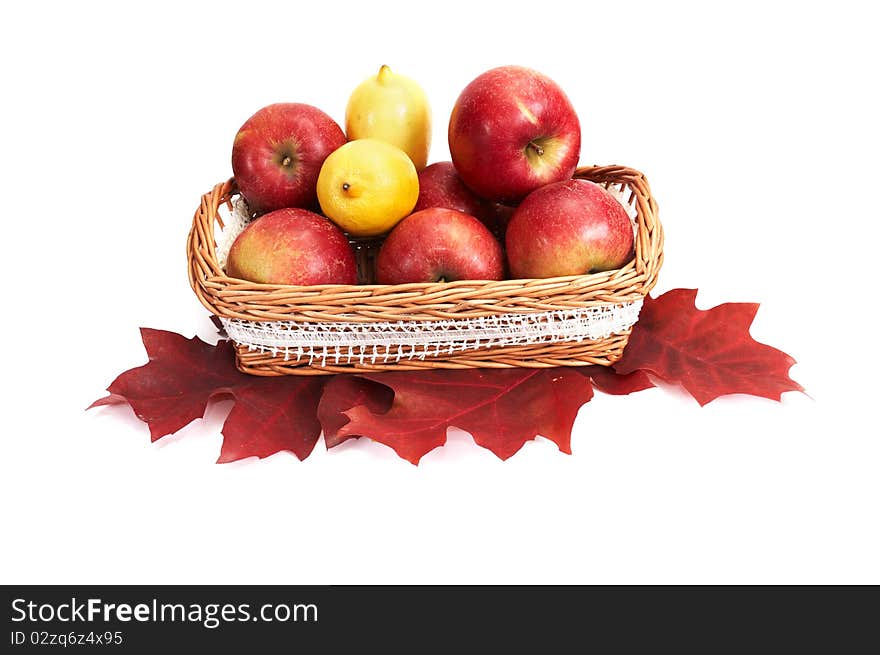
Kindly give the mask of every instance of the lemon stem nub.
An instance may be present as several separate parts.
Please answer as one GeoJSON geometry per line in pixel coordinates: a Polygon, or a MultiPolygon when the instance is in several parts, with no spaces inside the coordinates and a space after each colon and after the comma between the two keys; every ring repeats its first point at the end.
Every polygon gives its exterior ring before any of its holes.
{"type": "Polygon", "coordinates": [[[378,73],[377,78],[380,83],[384,82],[391,74],[391,69],[386,65],[382,65],[378,73]]]}

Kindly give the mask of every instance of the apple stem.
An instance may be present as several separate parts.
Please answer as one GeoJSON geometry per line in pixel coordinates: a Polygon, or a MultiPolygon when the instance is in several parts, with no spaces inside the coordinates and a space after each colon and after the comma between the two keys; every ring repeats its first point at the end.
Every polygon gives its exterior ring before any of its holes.
{"type": "Polygon", "coordinates": [[[544,152],[544,150],[542,146],[533,142],[530,142],[529,145],[535,152],[538,156],[543,156],[544,152]]]}
{"type": "Polygon", "coordinates": [[[292,158],[290,156],[286,156],[281,160],[281,165],[285,167],[289,167],[290,166],[292,162],[292,158]]]}

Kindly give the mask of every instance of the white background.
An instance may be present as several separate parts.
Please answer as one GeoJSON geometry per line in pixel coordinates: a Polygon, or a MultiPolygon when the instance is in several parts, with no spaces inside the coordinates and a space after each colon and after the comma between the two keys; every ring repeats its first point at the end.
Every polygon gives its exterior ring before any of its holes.
{"type": "Polygon", "coordinates": [[[876,320],[878,217],[877,40],[865,3],[737,3],[727,11],[686,4],[551,2],[383,3],[175,3],[161,9],[89,2],[34,4],[6,11],[2,41],[3,315],[2,413],[0,583],[880,583],[876,320]],[[85,411],[119,372],[144,363],[139,325],[210,337],[214,329],[186,283],[184,240],[200,195],[230,175],[231,140],[244,119],[270,101],[305,101],[341,120],[350,90],[384,63],[420,81],[432,101],[436,123],[431,161],[448,159],[446,120],[459,91],[476,75],[495,65],[517,63],[541,70],[562,85],[578,110],[583,126],[582,163],[625,163],[647,173],[667,232],[666,261],[657,290],[699,286],[701,308],[732,300],[762,303],[752,334],[799,360],[791,375],[809,390],[776,403],[751,397],[723,398],[703,408],[675,389],[653,389],[628,397],[598,396],[582,409],[574,429],[572,457],[541,438],[504,463],[459,432],[415,468],[384,447],[361,440],[327,452],[322,441],[305,463],[286,455],[216,466],[226,402],[175,435],[150,445],[147,429],[125,407],[85,411]]]}

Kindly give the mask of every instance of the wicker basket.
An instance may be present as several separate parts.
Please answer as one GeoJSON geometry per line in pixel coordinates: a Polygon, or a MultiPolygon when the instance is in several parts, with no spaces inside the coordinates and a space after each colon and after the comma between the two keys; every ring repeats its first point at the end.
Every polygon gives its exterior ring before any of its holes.
{"type": "MultiPolygon", "coordinates": [[[[202,197],[187,243],[190,283],[200,302],[227,325],[247,326],[283,325],[333,337],[327,330],[389,330],[400,324],[429,327],[490,321],[500,316],[531,317],[628,305],[637,305],[654,286],[662,261],[663,232],[646,178],[638,171],[620,166],[578,168],[574,176],[607,186],[616,185],[635,211],[636,233],[635,258],[621,269],[594,274],[544,279],[451,282],[397,285],[338,285],[300,286],[257,284],[226,276],[218,260],[214,225],[224,228],[220,210],[230,204],[237,191],[234,179],[220,184],[202,197]]],[[[410,370],[435,368],[580,366],[590,364],[609,365],[620,358],[632,328],[595,338],[547,339],[516,345],[492,345],[491,341],[464,350],[444,349],[413,351],[383,348],[377,355],[376,347],[342,351],[327,342],[331,356],[316,357],[314,346],[304,351],[273,346],[257,347],[236,342],[237,366],[241,371],[261,376],[322,374],[371,370],[410,370]]]]}

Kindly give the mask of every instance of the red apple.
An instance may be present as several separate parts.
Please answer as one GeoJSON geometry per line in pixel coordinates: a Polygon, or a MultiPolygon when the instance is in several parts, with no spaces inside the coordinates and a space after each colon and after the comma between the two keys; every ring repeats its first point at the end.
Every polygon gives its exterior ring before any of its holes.
{"type": "Polygon", "coordinates": [[[483,198],[509,204],[514,203],[541,186],[570,178],[578,162],[581,142],[580,123],[570,101],[557,84],[547,77],[531,69],[515,66],[506,66],[493,69],[477,77],[462,91],[452,111],[448,131],[449,147],[456,170],[466,185],[483,198]]]}
{"type": "Polygon", "coordinates": [[[386,238],[380,249],[377,259],[377,279],[380,284],[401,284],[415,282],[453,281],[466,279],[481,280],[499,280],[503,278],[504,268],[503,254],[500,245],[485,225],[476,218],[455,210],[443,208],[428,208],[412,214],[401,221],[386,238]]]}
{"type": "Polygon", "coordinates": [[[515,211],[507,227],[506,236],[506,251],[511,275],[515,278],[542,278],[585,274],[619,268],[633,258],[634,232],[629,216],[619,201],[601,186],[585,180],[572,179],[540,188],[526,197],[515,211]]]}
{"type": "Polygon", "coordinates": [[[322,111],[310,105],[298,103],[277,103],[262,108],[245,122],[236,135],[232,153],[232,170],[239,188],[251,211],[261,213],[287,207],[308,207],[317,202],[316,183],[321,166],[328,155],[346,142],[344,133],[335,121],[322,111]]]}
{"type": "Polygon", "coordinates": [[[248,225],[232,244],[227,258],[226,271],[229,276],[259,283],[300,285],[355,284],[357,277],[355,255],[344,233],[326,218],[300,208],[285,208],[265,214],[248,225]]]}
{"type": "Polygon", "coordinates": [[[428,166],[418,174],[419,188],[419,196],[413,212],[434,207],[453,209],[475,217],[493,230],[495,223],[495,215],[493,206],[473,193],[460,179],[452,162],[438,162],[428,166]]]}

